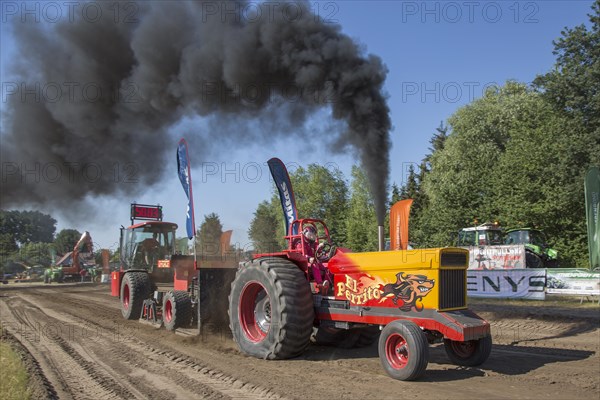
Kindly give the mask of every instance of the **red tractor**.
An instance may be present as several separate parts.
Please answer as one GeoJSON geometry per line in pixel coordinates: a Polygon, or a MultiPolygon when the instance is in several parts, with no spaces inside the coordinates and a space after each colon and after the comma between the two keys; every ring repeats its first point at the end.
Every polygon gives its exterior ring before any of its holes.
{"type": "Polygon", "coordinates": [[[229,295],[229,319],[234,339],[242,352],[262,359],[285,359],[301,355],[312,340],[319,344],[337,344],[345,347],[367,345],[379,338],[379,357],[386,372],[397,380],[415,380],[425,372],[429,357],[428,345],[442,341],[452,363],[463,366],[481,365],[488,357],[492,346],[490,324],[466,308],[466,271],[468,264],[468,251],[460,248],[443,248],[355,253],[333,246],[328,229],[324,222],[314,219],[301,219],[292,221],[287,237],[287,249],[277,253],[259,254],[239,267],[229,295]]]}
{"type": "Polygon", "coordinates": [[[188,290],[194,276],[194,257],[175,254],[176,224],[162,221],[162,208],[158,206],[132,204],[131,209],[132,226],[125,228],[121,227],[120,244],[121,268],[112,274],[112,296],[119,296],[123,318],[128,319],[145,319],[155,323],[163,323],[167,329],[172,330],[178,327],[187,327],[191,325],[197,300],[188,290]],[[134,219],[144,219],[144,222],[134,224],[134,219]]]}
{"type": "Polygon", "coordinates": [[[230,268],[237,265],[222,259],[203,259],[203,268],[199,271],[193,256],[177,254],[175,245],[177,224],[162,221],[162,208],[159,206],[131,204],[132,225],[127,228],[121,227],[120,243],[121,269],[112,273],[112,282],[111,295],[119,297],[122,315],[127,319],[138,319],[158,325],[164,325],[168,330],[199,328],[199,315],[203,316],[202,321],[206,324],[211,323],[218,326],[227,324],[225,301],[218,301],[224,296],[214,294],[232,281],[236,269],[230,268]],[[145,222],[134,224],[135,219],[140,219],[145,222]]]}

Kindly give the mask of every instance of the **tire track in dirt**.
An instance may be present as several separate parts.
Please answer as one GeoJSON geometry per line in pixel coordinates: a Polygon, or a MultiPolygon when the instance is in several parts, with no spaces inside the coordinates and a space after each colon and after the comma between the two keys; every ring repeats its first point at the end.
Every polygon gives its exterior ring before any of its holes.
{"type": "MultiPolygon", "coordinates": [[[[52,338],[57,346],[97,383],[95,385],[109,390],[104,393],[91,392],[89,387],[86,392],[94,397],[113,398],[188,398],[200,396],[207,399],[228,398],[252,399],[265,398],[280,398],[280,396],[268,390],[249,384],[176,352],[159,350],[125,332],[120,332],[116,335],[104,334],[94,336],[85,341],[84,331],[93,332],[95,327],[104,330],[104,326],[96,321],[101,313],[111,317],[120,317],[120,313],[115,316],[115,309],[102,304],[94,305],[94,317],[81,316],[81,295],[75,295],[75,300],[62,293],[59,299],[60,311],[50,307],[53,299],[47,292],[43,294],[45,308],[41,310],[39,302],[40,293],[32,292],[26,295],[20,295],[11,305],[13,309],[27,310],[14,319],[32,329],[36,328],[29,317],[33,309],[37,312],[34,319],[43,319],[40,313],[67,326],[68,342],[58,334],[52,338]],[[147,386],[150,380],[155,387],[150,391],[136,391],[134,387],[147,386]],[[114,347],[110,354],[106,354],[106,348],[114,347]],[[127,377],[130,382],[125,382],[123,377],[127,377]]],[[[64,376],[64,372],[61,381],[69,381],[72,377],[64,376]]]]}
{"type": "MultiPolygon", "coordinates": [[[[36,305],[29,302],[25,299],[21,298],[11,304],[11,309],[21,311],[11,313],[20,325],[17,331],[26,334],[21,336],[28,342],[28,346],[38,349],[50,365],[57,377],[61,388],[69,397],[78,398],[126,399],[132,397],[132,392],[120,385],[95,366],[93,362],[84,359],[76,349],[77,342],[73,341],[74,337],[67,331],[68,338],[72,345],[63,338],[64,330],[51,320],[46,313],[36,305]]],[[[61,318],[60,323],[71,322],[61,318]]],[[[7,315],[3,313],[3,318],[7,315]]]]}
{"type": "Polygon", "coordinates": [[[45,375],[42,368],[39,363],[21,342],[5,329],[0,329],[0,339],[4,342],[8,343],[12,349],[18,353],[28,373],[28,391],[32,398],[41,399],[48,399],[53,400],[58,398],[57,392],[52,384],[45,375]]]}
{"type": "Polygon", "coordinates": [[[162,399],[184,397],[216,399],[235,398],[277,398],[278,393],[294,399],[316,398],[395,398],[404,393],[424,393],[433,398],[566,398],[589,398],[599,394],[600,373],[598,333],[598,323],[589,316],[580,320],[562,311],[554,319],[550,308],[542,310],[544,318],[538,318],[529,310],[509,309],[501,305],[489,305],[481,314],[491,322],[495,343],[489,360],[479,368],[459,368],[449,363],[442,345],[432,346],[429,368],[422,382],[405,383],[391,379],[382,371],[375,346],[363,349],[340,349],[311,346],[303,356],[292,360],[276,361],[259,360],[240,354],[229,337],[180,337],[162,329],[156,330],[135,321],[126,321],[121,316],[118,299],[110,296],[107,287],[84,287],[45,289],[29,289],[22,295],[32,302],[22,305],[30,308],[25,317],[29,319],[37,305],[56,323],[75,328],[76,341],[63,337],[83,359],[95,363],[96,367],[132,392],[132,398],[149,398],[162,399]],[[132,387],[139,389],[139,393],[133,392],[132,387]]]}

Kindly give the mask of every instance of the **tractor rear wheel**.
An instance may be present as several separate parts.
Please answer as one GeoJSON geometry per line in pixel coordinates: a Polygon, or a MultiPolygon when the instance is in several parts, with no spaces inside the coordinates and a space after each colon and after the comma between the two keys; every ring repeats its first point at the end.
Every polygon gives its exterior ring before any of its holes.
{"type": "Polygon", "coordinates": [[[406,381],[414,380],[422,376],[428,366],[429,352],[428,343],[425,335],[418,325],[411,321],[401,320],[397,320],[388,324],[382,331],[379,339],[378,350],[381,363],[385,371],[394,379],[406,381]]]}
{"type": "Polygon", "coordinates": [[[372,326],[359,329],[359,336],[357,341],[354,347],[365,347],[369,346],[375,342],[379,337],[380,331],[378,326],[372,326]]]}
{"type": "Polygon", "coordinates": [[[190,297],[186,291],[173,291],[165,294],[163,301],[162,313],[164,325],[166,329],[171,331],[183,327],[189,327],[192,320],[192,305],[190,297]]]}
{"type": "Polygon", "coordinates": [[[262,258],[245,263],[237,272],[229,297],[229,307],[230,327],[235,341],[242,352],[255,357],[266,359],[285,359],[300,355],[309,345],[314,317],[313,302],[309,284],[304,273],[291,261],[281,258],[262,258]]]}
{"type": "Polygon", "coordinates": [[[542,268],[543,266],[543,262],[541,258],[538,255],[531,251],[526,250],[525,259],[526,264],[526,268],[542,268]]]}
{"type": "Polygon", "coordinates": [[[314,329],[311,339],[312,342],[318,345],[339,347],[340,348],[356,348],[369,346],[376,341],[379,335],[379,327],[370,327],[347,329],[342,329],[330,327],[320,327],[314,329]]]}
{"type": "Polygon", "coordinates": [[[140,318],[143,302],[146,299],[150,296],[151,290],[151,284],[149,276],[146,272],[129,272],[124,275],[121,285],[120,291],[121,309],[123,317],[130,320],[140,318]]]}
{"type": "Polygon", "coordinates": [[[461,342],[448,339],[444,339],[444,345],[446,353],[453,364],[461,366],[476,366],[481,364],[487,360],[491,352],[492,346],[492,340],[491,336],[486,336],[486,337],[476,340],[461,342]]]}

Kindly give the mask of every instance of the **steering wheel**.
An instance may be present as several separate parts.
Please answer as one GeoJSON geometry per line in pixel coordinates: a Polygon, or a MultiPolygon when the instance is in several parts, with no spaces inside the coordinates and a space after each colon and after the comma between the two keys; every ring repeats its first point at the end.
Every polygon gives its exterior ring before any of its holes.
{"type": "Polygon", "coordinates": [[[325,242],[321,242],[317,248],[315,252],[315,257],[318,261],[322,262],[326,262],[329,261],[335,252],[335,246],[333,246],[329,243],[325,242]]]}

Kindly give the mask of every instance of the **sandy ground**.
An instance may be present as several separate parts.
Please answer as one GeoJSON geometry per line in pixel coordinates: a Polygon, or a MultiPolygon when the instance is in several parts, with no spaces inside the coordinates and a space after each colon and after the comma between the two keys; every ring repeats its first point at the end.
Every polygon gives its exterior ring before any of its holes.
{"type": "Polygon", "coordinates": [[[181,336],[134,321],[122,320],[118,299],[110,297],[107,285],[0,285],[0,318],[3,338],[13,342],[25,356],[30,372],[35,375],[36,397],[71,399],[191,399],[195,398],[218,399],[364,399],[433,398],[479,399],[512,398],[592,399],[600,397],[600,312],[598,306],[580,306],[578,302],[532,303],[477,301],[470,307],[491,322],[494,344],[490,359],[479,368],[464,368],[450,364],[441,345],[433,345],[430,350],[430,361],[426,375],[418,382],[400,382],[389,378],[380,366],[376,345],[360,349],[342,349],[312,345],[301,358],[283,361],[268,361],[251,358],[240,354],[227,331],[199,336],[181,336]]]}

